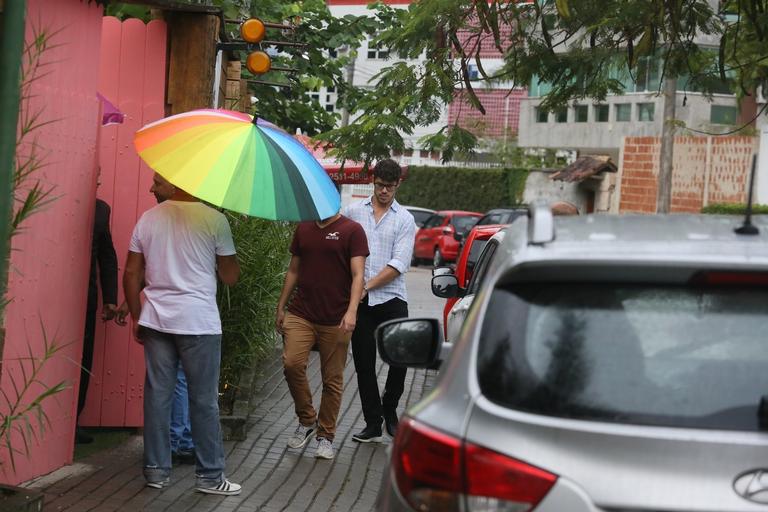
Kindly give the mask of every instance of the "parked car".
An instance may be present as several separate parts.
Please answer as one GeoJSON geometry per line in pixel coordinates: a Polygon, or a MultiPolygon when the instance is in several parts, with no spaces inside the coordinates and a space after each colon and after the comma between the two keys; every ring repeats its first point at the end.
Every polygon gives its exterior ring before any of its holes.
{"type": "Polygon", "coordinates": [[[443,322],[445,338],[448,341],[455,339],[464,320],[467,311],[484,275],[483,268],[487,268],[487,264],[495,253],[495,249],[503,239],[504,234],[502,230],[507,225],[487,225],[474,227],[468,235],[462,251],[456,263],[455,272],[457,280],[458,291],[456,296],[446,298],[443,314],[443,322]],[[476,268],[480,274],[474,272],[476,268]]]}
{"type": "MultiPolygon", "coordinates": [[[[528,211],[527,207],[521,207],[507,208],[498,208],[487,211],[472,227],[490,225],[495,225],[510,224],[516,219],[521,216],[527,215],[528,211]]],[[[457,234],[455,238],[459,241],[460,247],[459,253],[465,242],[468,232],[464,234],[457,234]]]]}
{"type": "Polygon", "coordinates": [[[427,220],[422,228],[418,230],[415,236],[414,253],[415,262],[426,260],[431,261],[434,266],[439,266],[447,262],[455,261],[458,255],[459,242],[454,238],[454,233],[468,231],[482,215],[481,213],[456,210],[442,210],[435,213],[427,220]]]}
{"type": "Polygon", "coordinates": [[[430,209],[421,207],[413,206],[402,206],[406,209],[413,215],[416,224],[418,228],[423,227],[425,221],[435,213],[435,210],[430,209]]]}
{"type": "MultiPolygon", "coordinates": [[[[376,330],[380,355],[391,366],[430,367],[445,358],[435,389],[402,416],[377,502],[378,511],[456,510],[512,510],[541,512],[698,511],[736,512],[765,511],[768,500],[768,355],[765,332],[768,321],[768,215],[751,218],[760,234],[752,235],[734,233],[741,220],[731,216],[677,215],[553,217],[547,207],[534,207],[529,218],[513,223],[506,231],[472,305],[458,341],[444,346],[438,319],[413,318],[389,321],[376,330]]],[[[449,297],[458,290],[457,276],[446,274],[433,277],[449,297]]]]}

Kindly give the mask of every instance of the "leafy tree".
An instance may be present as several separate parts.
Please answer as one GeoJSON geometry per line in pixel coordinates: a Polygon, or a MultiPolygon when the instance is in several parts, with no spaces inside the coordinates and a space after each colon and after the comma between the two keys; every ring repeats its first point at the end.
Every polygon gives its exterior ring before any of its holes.
{"type": "MultiPolygon", "coordinates": [[[[481,82],[529,84],[534,77],[551,84],[551,90],[544,96],[542,108],[555,109],[573,100],[585,98],[603,99],[609,94],[621,93],[624,85],[615,77],[622,71],[634,76],[638,73],[645,57],[656,56],[663,60],[663,74],[668,77],[689,76],[690,87],[710,93],[722,81],[717,63],[718,54],[697,43],[698,36],[720,37],[725,25],[707,0],[567,0],[527,2],[456,0],[422,0],[410,4],[408,9],[393,10],[378,4],[379,12],[387,12],[391,25],[380,34],[380,40],[395,54],[413,59],[425,54],[427,61],[422,65],[398,62],[380,72],[375,89],[361,92],[357,102],[361,115],[350,126],[328,132],[322,136],[335,143],[339,153],[350,158],[366,160],[382,156],[382,145],[402,148],[402,140],[397,132],[411,134],[414,126],[435,121],[442,105],[451,101],[457,89],[463,89],[472,107],[484,113],[484,107],[476,96],[468,71],[470,62],[477,66],[481,82]],[[484,71],[480,58],[482,43],[491,43],[504,57],[504,66],[492,76],[484,71]]],[[[456,153],[473,150],[478,139],[454,123],[424,141],[426,147],[442,151],[446,161],[456,153]]]]}

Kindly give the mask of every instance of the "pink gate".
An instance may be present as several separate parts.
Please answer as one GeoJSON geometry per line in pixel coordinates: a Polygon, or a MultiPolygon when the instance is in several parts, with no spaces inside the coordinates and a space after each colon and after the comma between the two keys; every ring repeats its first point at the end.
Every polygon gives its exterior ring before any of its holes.
{"type": "MultiPolygon", "coordinates": [[[[41,357],[46,340],[65,346],[44,368],[39,378],[49,386],[65,380],[69,387],[43,403],[50,422],[48,429],[29,444],[30,456],[16,455],[16,471],[11,471],[7,452],[0,450],[1,481],[15,483],[52,471],[72,461],[76,405],[90,259],[90,242],[93,222],[96,157],[95,151],[98,128],[99,104],[97,97],[98,63],[101,34],[102,7],[95,3],[76,0],[28,0],[25,36],[28,44],[44,31],[50,38],[40,60],[42,78],[33,81],[24,109],[28,115],[41,114],[40,120],[49,123],[33,132],[26,143],[36,140],[44,165],[32,178],[41,180],[45,188],[51,188],[55,200],[23,224],[24,231],[13,239],[8,281],[10,302],[4,315],[5,343],[2,358],[2,391],[15,398],[15,387],[25,380],[20,364],[30,371],[28,356],[41,357]]],[[[40,393],[40,386],[32,386],[27,401],[40,393]]],[[[0,419],[9,412],[3,399],[0,403],[0,419]]],[[[13,441],[16,449],[23,448],[23,440],[17,435],[13,441]]],[[[20,151],[30,151],[29,144],[20,151]]]]}
{"type": "MultiPolygon", "coordinates": [[[[102,184],[96,195],[112,206],[111,225],[112,237],[118,255],[120,282],[132,229],[139,216],[156,203],[149,191],[153,174],[140,160],[133,147],[133,134],[145,124],[165,116],[165,103],[167,27],[164,21],[154,20],[147,24],[135,19],[129,19],[122,23],[114,17],[104,17],[103,23],[99,81],[99,91],[125,114],[124,124],[102,126],[98,151],[102,184]]],[[[141,426],[143,422],[143,390],[144,374],[143,347],[133,340],[128,327],[120,327],[111,322],[98,326],[95,342],[93,373],[90,383],[86,405],[79,422],[84,426],[141,426]]],[[[123,298],[121,282],[119,296],[123,298]]]]}

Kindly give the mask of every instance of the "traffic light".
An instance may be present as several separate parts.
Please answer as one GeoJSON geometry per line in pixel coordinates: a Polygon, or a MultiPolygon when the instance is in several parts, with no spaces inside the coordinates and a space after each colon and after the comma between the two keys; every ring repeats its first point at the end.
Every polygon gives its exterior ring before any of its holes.
{"type": "MultiPolygon", "coordinates": [[[[240,25],[240,34],[242,39],[249,44],[258,44],[264,39],[266,32],[265,23],[257,18],[249,18],[240,25]]],[[[252,74],[262,74],[268,72],[271,68],[271,60],[268,54],[260,50],[250,52],[246,59],[246,67],[252,74]]]]}

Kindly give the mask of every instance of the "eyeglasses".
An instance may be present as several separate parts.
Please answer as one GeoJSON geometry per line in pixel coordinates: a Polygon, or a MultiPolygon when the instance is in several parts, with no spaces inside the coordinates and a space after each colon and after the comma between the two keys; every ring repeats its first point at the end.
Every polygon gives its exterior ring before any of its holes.
{"type": "Polygon", "coordinates": [[[396,183],[390,184],[386,184],[378,182],[374,182],[374,187],[379,190],[383,190],[392,191],[399,185],[396,183]]]}

